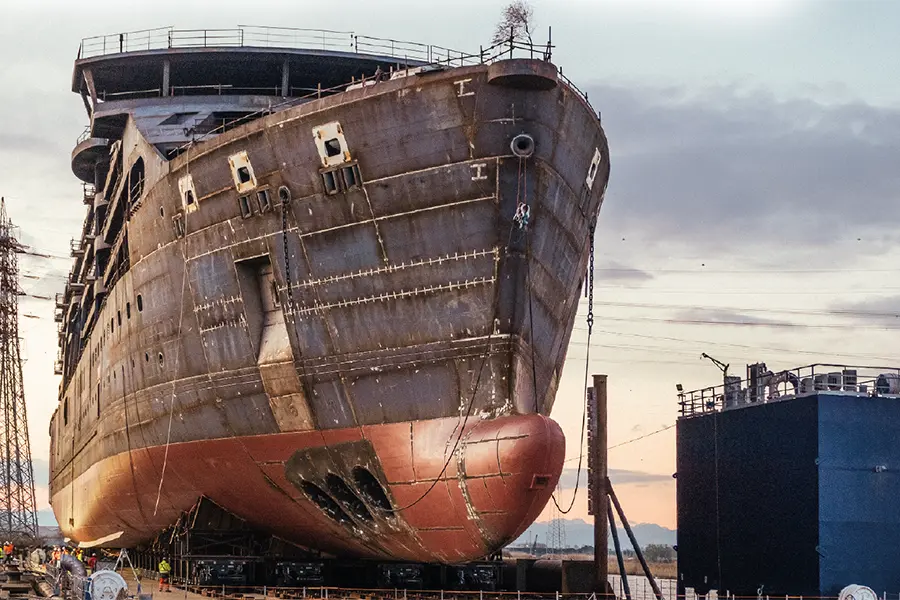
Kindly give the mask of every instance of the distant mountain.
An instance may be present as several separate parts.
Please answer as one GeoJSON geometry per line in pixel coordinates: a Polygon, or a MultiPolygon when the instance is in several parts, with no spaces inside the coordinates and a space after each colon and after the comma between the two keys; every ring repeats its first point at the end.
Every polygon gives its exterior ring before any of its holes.
{"type": "Polygon", "coordinates": [[[50,509],[45,509],[37,511],[37,520],[39,526],[48,526],[57,527],[58,523],[52,510],[50,509]]]}
{"type": "Polygon", "coordinates": [[[58,527],[52,526],[43,526],[39,525],[39,536],[43,539],[45,544],[50,545],[58,545],[64,543],[64,539],[58,527]]]}
{"type": "MultiPolygon", "coordinates": [[[[644,547],[650,544],[660,544],[671,546],[676,545],[676,531],[651,523],[640,523],[631,526],[640,547],[644,547]]],[[[567,547],[593,546],[593,524],[580,519],[562,519],[565,526],[565,541],[567,547]]],[[[550,522],[537,522],[528,528],[512,545],[516,546],[529,545],[533,542],[536,534],[538,544],[547,544],[550,522]]],[[[624,529],[620,527],[618,531],[619,538],[623,548],[630,549],[630,543],[624,529]]],[[[613,547],[610,535],[609,548],[613,547]]]]}

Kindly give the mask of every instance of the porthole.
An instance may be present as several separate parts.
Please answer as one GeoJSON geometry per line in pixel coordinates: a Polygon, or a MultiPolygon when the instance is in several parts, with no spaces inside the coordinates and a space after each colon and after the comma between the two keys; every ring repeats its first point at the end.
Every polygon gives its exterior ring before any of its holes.
{"type": "Polygon", "coordinates": [[[282,204],[287,204],[291,199],[291,194],[289,189],[285,186],[280,186],[278,189],[278,193],[279,199],[282,204]]]}
{"type": "Polygon", "coordinates": [[[179,179],[179,192],[181,196],[181,200],[185,211],[190,212],[197,209],[196,196],[196,192],[191,174],[187,174],[179,179]]]}
{"type": "Polygon", "coordinates": [[[246,193],[258,185],[249,158],[247,151],[242,151],[229,157],[228,160],[232,173],[234,182],[238,193],[246,193]]]}
{"type": "Polygon", "coordinates": [[[161,206],[160,205],[159,210],[160,217],[164,217],[165,215],[163,206],[161,206]]]}
{"type": "Polygon", "coordinates": [[[159,352],[158,355],[158,363],[160,367],[162,367],[164,363],[164,356],[162,352],[159,352]]]}
{"type": "Polygon", "coordinates": [[[342,153],[340,140],[337,138],[332,138],[324,141],[324,149],[327,157],[331,157],[340,156],[342,153]]]}
{"type": "Polygon", "coordinates": [[[117,310],[117,322],[120,327],[121,327],[122,322],[122,318],[121,311],[119,310],[117,310]]]}
{"type": "Polygon", "coordinates": [[[137,304],[138,312],[142,312],[143,308],[142,295],[139,294],[137,297],[137,304]]]}
{"type": "Polygon", "coordinates": [[[340,190],[339,180],[335,171],[322,172],[323,183],[326,194],[331,195],[337,194],[340,190]]]}
{"type": "Polygon", "coordinates": [[[249,218],[252,214],[249,197],[245,196],[241,196],[239,199],[239,206],[242,218],[249,218]]]}
{"type": "Polygon", "coordinates": [[[359,189],[361,183],[359,169],[358,165],[355,164],[341,169],[342,177],[343,177],[344,189],[348,191],[359,189]]]}
{"type": "Polygon", "coordinates": [[[144,356],[145,358],[145,362],[149,362],[149,353],[146,353],[146,351],[144,356]]]}
{"type": "Polygon", "coordinates": [[[130,302],[127,302],[126,305],[126,315],[127,319],[131,319],[131,315],[130,302]]]}
{"type": "Polygon", "coordinates": [[[174,230],[175,230],[176,238],[183,238],[185,235],[185,228],[183,214],[178,214],[172,217],[174,230]]]}
{"type": "Polygon", "coordinates": [[[267,212],[271,207],[271,203],[269,195],[269,190],[261,190],[257,193],[257,197],[259,209],[260,213],[267,212]]]}

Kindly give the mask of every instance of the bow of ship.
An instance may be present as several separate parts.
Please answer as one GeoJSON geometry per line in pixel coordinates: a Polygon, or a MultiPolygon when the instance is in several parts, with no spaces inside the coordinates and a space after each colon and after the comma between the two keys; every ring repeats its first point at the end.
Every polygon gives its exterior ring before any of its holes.
{"type": "Polygon", "coordinates": [[[87,217],[72,250],[74,265],[59,299],[61,399],[51,424],[51,502],[64,534],[86,546],[125,547],[145,543],[205,498],[256,527],[303,547],[338,555],[453,562],[488,556],[514,539],[539,515],[560,479],[566,440],[551,414],[572,330],[597,217],[609,175],[608,146],[596,112],[550,60],[549,49],[510,43],[473,55],[358,36],[296,30],[243,28],[214,35],[169,29],[84,40],[75,68],[72,90],[80,94],[92,122],[72,153],[72,170],[83,182],[87,217]]]}

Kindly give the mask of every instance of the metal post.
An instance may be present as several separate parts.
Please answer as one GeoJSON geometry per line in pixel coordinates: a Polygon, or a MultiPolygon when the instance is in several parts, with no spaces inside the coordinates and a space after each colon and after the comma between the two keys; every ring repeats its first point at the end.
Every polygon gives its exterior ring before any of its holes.
{"type": "Polygon", "coordinates": [[[591,505],[591,513],[594,518],[594,592],[607,594],[608,570],[608,523],[609,501],[607,487],[607,375],[593,375],[593,389],[588,392],[589,433],[588,438],[589,468],[589,482],[591,505]]]}
{"type": "Polygon", "coordinates": [[[170,75],[171,68],[171,64],[169,60],[164,60],[163,63],[162,86],[162,91],[161,96],[166,97],[170,95],[170,83],[171,73],[170,75]]]}
{"type": "Polygon", "coordinates": [[[651,572],[638,543],[624,513],[612,486],[607,478],[607,487],[609,496],[632,544],[634,550],[657,599],[658,600],[663,600],[662,594],[651,572]]]}
{"type": "Polygon", "coordinates": [[[282,65],[282,72],[281,95],[283,97],[288,97],[290,91],[289,87],[290,77],[290,68],[289,61],[285,59],[282,65]]]}
{"type": "Polygon", "coordinates": [[[631,593],[624,562],[624,558],[622,553],[612,507],[607,500],[607,512],[610,530],[612,536],[620,574],[621,585],[625,595],[626,600],[631,600],[631,593]]]}

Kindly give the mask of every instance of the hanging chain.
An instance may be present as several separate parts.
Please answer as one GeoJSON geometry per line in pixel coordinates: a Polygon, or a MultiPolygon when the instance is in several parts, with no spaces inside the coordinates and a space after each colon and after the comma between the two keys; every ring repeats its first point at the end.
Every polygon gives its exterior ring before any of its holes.
{"type": "Polygon", "coordinates": [[[588,275],[588,312],[587,316],[588,336],[590,336],[594,320],[593,309],[594,268],[594,229],[595,225],[590,225],[590,243],[588,275]]]}
{"type": "Polygon", "coordinates": [[[281,207],[282,219],[282,231],[285,273],[285,279],[287,290],[287,295],[289,311],[292,315],[294,310],[293,293],[290,272],[289,256],[287,234],[287,201],[282,199],[281,207]]]}

